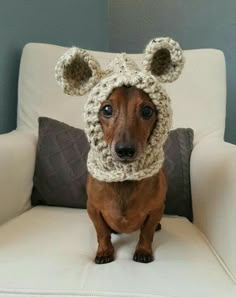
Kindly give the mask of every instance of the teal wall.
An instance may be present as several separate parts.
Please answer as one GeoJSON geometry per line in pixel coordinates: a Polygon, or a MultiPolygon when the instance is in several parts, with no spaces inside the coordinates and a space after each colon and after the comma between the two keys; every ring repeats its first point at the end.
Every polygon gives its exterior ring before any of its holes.
{"type": "Polygon", "coordinates": [[[124,51],[129,52],[138,52],[142,51],[145,44],[152,38],[158,36],[171,36],[180,42],[181,46],[185,49],[202,48],[216,48],[221,49],[224,53],[226,58],[227,74],[227,112],[225,140],[236,144],[236,0],[133,0],[109,0],[109,15],[110,19],[109,26],[109,34],[110,50],[114,52],[124,51]]]}
{"type": "Polygon", "coordinates": [[[108,50],[108,5],[107,0],[0,0],[0,38],[1,42],[0,51],[0,134],[13,130],[16,125],[17,91],[17,84],[20,58],[23,46],[29,42],[38,42],[49,43],[68,46],[77,45],[86,48],[104,51],[108,50]]]}

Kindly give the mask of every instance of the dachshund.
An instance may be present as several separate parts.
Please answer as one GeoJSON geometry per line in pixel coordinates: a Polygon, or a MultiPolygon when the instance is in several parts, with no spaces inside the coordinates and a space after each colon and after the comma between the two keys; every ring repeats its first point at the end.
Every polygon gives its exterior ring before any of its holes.
{"type": "MultiPolygon", "coordinates": [[[[87,181],[87,192],[88,196],[87,207],[88,213],[96,229],[98,243],[98,247],[95,259],[95,263],[100,264],[108,263],[114,260],[114,249],[111,239],[111,233],[130,233],[140,229],[140,236],[133,257],[134,262],[148,263],[154,260],[152,249],[152,242],[156,230],[160,229],[160,223],[164,210],[167,187],[167,179],[163,167],[159,172],[153,176],[139,180],[128,180],[121,182],[107,182],[99,181],[89,174],[87,181]]],[[[101,105],[99,112],[99,121],[102,127],[104,135],[104,139],[111,149],[113,157],[118,161],[126,164],[136,161],[144,151],[150,136],[158,120],[158,112],[148,94],[134,86],[129,87],[124,86],[115,88],[107,99],[101,105]]]]}

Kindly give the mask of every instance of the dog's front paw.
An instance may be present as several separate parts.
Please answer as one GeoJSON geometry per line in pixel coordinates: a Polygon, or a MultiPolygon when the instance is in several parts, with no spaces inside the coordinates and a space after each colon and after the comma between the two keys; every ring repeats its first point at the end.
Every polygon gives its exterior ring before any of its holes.
{"type": "Polygon", "coordinates": [[[105,251],[101,251],[101,250],[97,252],[95,259],[95,263],[98,264],[104,264],[109,263],[113,261],[114,261],[114,252],[113,248],[105,251]]]}
{"type": "Polygon", "coordinates": [[[134,254],[133,259],[134,261],[142,263],[149,263],[153,261],[154,259],[153,255],[149,253],[136,251],[134,254]]]}

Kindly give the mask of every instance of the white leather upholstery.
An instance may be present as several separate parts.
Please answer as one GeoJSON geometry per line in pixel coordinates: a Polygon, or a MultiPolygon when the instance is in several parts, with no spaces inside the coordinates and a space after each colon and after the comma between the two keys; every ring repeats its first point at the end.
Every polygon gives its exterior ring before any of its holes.
{"type": "Polygon", "coordinates": [[[113,240],[116,253],[116,260],[112,263],[105,265],[96,265],[93,261],[96,250],[96,236],[94,228],[85,210],[45,207],[36,207],[19,217],[0,227],[0,292],[6,297],[6,292],[11,293],[18,292],[16,296],[18,297],[20,292],[26,296],[75,296],[125,296],[146,297],[150,296],[179,297],[215,297],[232,296],[235,288],[232,281],[213,254],[198,229],[184,218],[172,217],[163,218],[163,229],[155,234],[154,242],[155,262],[148,264],[143,264],[132,261],[132,257],[138,238],[138,232],[131,235],[113,235],[113,240]]]}
{"type": "MultiPolygon", "coordinates": [[[[183,73],[177,81],[166,86],[172,100],[174,115],[174,128],[181,127],[192,127],[195,132],[195,143],[206,136],[216,136],[223,139],[225,120],[225,86],[225,65],[223,53],[217,50],[205,49],[200,50],[189,50],[184,52],[186,62],[183,73]]],[[[76,127],[83,128],[83,117],[82,119],[83,106],[86,100],[87,96],[79,97],[73,97],[63,94],[55,79],[54,70],[57,60],[67,49],[62,47],[44,44],[38,44],[30,43],[24,49],[20,67],[19,86],[18,119],[17,124],[19,130],[33,130],[37,133],[37,120],[39,116],[48,116],[62,121],[76,127]]],[[[115,54],[90,51],[97,59],[104,68],[115,54]]],[[[142,54],[131,55],[140,66],[143,58],[142,54]]]]}
{"type": "Polygon", "coordinates": [[[191,159],[191,178],[194,220],[195,224],[202,230],[216,250],[228,266],[233,274],[236,282],[236,222],[236,166],[236,145],[222,142],[216,139],[214,140],[208,139],[201,142],[194,148],[191,159]]]}
{"type": "Polygon", "coordinates": [[[0,224],[20,214],[31,207],[30,198],[33,182],[33,175],[34,169],[37,138],[32,133],[28,133],[16,131],[11,132],[11,133],[0,135],[0,224]]]}

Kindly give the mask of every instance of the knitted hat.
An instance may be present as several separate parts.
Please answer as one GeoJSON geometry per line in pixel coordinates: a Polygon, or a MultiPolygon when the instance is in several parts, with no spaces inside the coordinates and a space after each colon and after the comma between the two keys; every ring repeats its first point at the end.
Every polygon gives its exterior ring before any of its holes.
{"type": "Polygon", "coordinates": [[[151,176],[158,173],[163,164],[164,159],[163,146],[171,127],[172,119],[172,112],[169,98],[161,83],[172,82],[178,78],[183,68],[184,62],[182,51],[178,43],[168,37],[166,38],[157,38],[150,41],[145,50],[143,62],[143,68],[141,71],[133,60],[125,53],[117,55],[109,64],[106,70],[102,70],[98,62],[89,53],[82,49],[74,47],[68,50],[59,60],[55,68],[57,81],[67,95],[83,95],[90,92],[84,112],[85,130],[90,145],[90,149],[87,162],[88,170],[93,177],[101,181],[110,182],[118,182],[126,180],[140,180],[151,176]],[[113,158],[109,145],[105,142],[102,128],[98,116],[100,108],[102,102],[106,100],[114,89],[123,86],[134,86],[142,90],[148,94],[158,111],[158,120],[154,128],[143,153],[134,162],[125,164],[113,158]]]}

